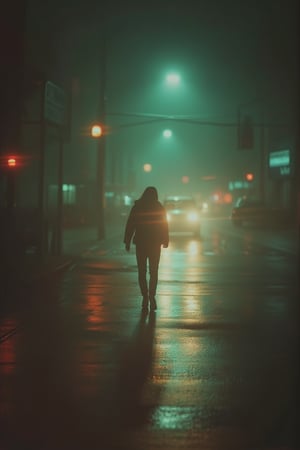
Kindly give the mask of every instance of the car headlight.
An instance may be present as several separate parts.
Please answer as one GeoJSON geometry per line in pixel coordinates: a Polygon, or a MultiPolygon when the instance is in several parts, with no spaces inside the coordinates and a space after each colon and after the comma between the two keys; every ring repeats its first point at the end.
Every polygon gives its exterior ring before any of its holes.
{"type": "Polygon", "coordinates": [[[197,212],[193,211],[192,211],[187,214],[187,220],[191,222],[197,222],[199,220],[199,216],[197,212]]]}

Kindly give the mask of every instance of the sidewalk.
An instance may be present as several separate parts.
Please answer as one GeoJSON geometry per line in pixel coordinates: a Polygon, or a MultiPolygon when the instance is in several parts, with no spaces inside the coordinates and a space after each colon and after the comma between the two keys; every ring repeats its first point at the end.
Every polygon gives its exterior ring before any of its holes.
{"type": "MultiPolygon", "coordinates": [[[[269,230],[259,229],[255,229],[255,233],[253,236],[253,240],[263,246],[272,248],[276,250],[294,255],[299,255],[300,253],[299,231],[295,227],[286,228],[269,230]]],[[[238,236],[241,232],[245,232],[248,228],[238,229],[230,228],[225,231],[233,236],[238,236]]]]}
{"type": "Polygon", "coordinates": [[[285,252],[296,255],[299,255],[300,248],[299,244],[299,231],[295,228],[290,228],[288,229],[276,230],[275,232],[271,233],[259,230],[257,233],[257,238],[261,244],[271,247],[277,250],[285,252]]]}
{"type": "Polygon", "coordinates": [[[121,219],[119,223],[114,223],[106,224],[105,231],[105,239],[101,240],[98,239],[96,226],[83,227],[72,228],[63,230],[63,243],[62,254],[57,256],[49,254],[45,256],[41,257],[33,253],[28,253],[18,257],[7,257],[4,263],[5,267],[1,274],[1,278],[3,278],[2,285],[14,287],[19,284],[28,286],[37,281],[46,278],[52,274],[61,272],[71,266],[88,248],[99,247],[102,245],[107,245],[108,241],[119,236],[122,240],[123,225],[121,219]]]}

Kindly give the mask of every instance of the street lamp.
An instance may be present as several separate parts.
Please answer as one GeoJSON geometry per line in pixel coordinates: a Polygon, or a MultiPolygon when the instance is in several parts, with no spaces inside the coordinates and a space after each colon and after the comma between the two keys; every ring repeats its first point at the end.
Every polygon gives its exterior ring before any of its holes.
{"type": "Polygon", "coordinates": [[[145,163],[143,167],[145,173],[146,172],[148,173],[152,171],[152,165],[149,163],[145,163]]]}
{"type": "Polygon", "coordinates": [[[173,72],[166,74],[166,81],[169,86],[175,87],[179,85],[181,79],[179,74],[174,72],[173,72]]]}
{"type": "Polygon", "coordinates": [[[94,124],[91,128],[91,135],[92,137],[97,138],[101,137],[103,132],[102,129],[101,125],[97,124],[94,124]]]}
{"type": "Polygon", "coordinates": [[[92,129],[92,137],[94,132],[94,137],[97,138],[98,147],[97,156],[96,183],[96,191],[97,195],[96,199],[96,208],[98,233],[98,239],[105,239],[105,217],[104,213],[105,197],[105,151],[106,147],[105,138],[103,134],[103,127],[99,124],[105,124],[106,120],[106,80],[107,76],[106,71],[106,59],[107,57],[105,36],[103,36],[100,54],[100,68],[99,91],[98,115],[97,120],[92,129]]]}
{"type": "Polygon", "coordinates": [[[163,132],[163,137],[168,139],[171,138],[172,134],[172,131],[169,129],[165,129],[163,132]]]}

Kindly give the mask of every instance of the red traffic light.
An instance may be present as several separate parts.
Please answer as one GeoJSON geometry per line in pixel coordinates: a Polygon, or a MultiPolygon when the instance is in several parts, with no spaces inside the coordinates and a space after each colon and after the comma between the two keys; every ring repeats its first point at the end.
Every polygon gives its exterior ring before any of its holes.
{"type": "Polygon", "coordinates": [[[245,177],[247,181],[253,181],[254,179],[254,174],[249,172],[245,174],[245,177]]]}
{"type": "Polygon", "coordinates": [[[13,168],[17,166],[17,159],[13,156],[11,156],[7,158],[7,165],[9,168],[13,168]]]}
{"type": "Polygon", "coordinates": [[[0,155],[0,170],[12,172],[17,171],[21,169],[26,165],[28,164],[31,158],[32,157],[27,154],[13,153],[8,152],[5,154],[0,155]]]}

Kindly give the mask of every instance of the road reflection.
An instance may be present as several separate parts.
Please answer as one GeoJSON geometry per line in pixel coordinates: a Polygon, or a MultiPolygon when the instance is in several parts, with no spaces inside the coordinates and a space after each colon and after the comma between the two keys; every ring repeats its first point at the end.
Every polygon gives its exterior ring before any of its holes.
{"type": "Polygon", "coordinates": [[[102,293],[89,293],[89,289],[87,286],[87,291],[85,296],[85,300],[82,306],[82,311],[85,317],[87,330],[92,331],[99,331],[103,329],[103,325],[106,320],[106,311],[103,305],[103,298],[102,293]]]}
{"type": "Polygon", "coordinates": [[[1,345],[0,346],[0,375],[9,375],[13,373],[15,369],[16,359],[16,339],[11,336],[11,332],[16,329],[17,325],[17,321],[12,319],[7,319],[2,322],[0,327],[2,339],[0,341],[1,345]]]}
{"type": "Polygon", "coordinates": [[[119,423],[127,426],[146,423],[149,411],[145,406],[145,399],[147,396],[147,391],[152,382],[153,375],[154,347],[154,339],[156,316],[156,312],[151,312],[147,315],[142,311],[140,319],[131,339],[121,357],[119,372],[117,377],[116,394],[116,398],[119,423]]]}

